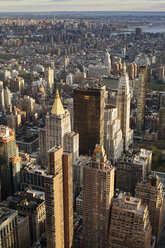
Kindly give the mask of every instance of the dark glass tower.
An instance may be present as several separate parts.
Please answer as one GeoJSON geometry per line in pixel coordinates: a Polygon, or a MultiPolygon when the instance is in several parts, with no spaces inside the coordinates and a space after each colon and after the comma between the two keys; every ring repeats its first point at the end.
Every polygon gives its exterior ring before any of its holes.
{"type": "Polygon", "coordinates": [[[96,144],[99,144],[104,145],[104,89],[100,87],[96,87],[98,88],[78,88],[74,90],[74,132],[79,133],[80,149],[80,154],[91,154],[94,149],[96,144]]]}

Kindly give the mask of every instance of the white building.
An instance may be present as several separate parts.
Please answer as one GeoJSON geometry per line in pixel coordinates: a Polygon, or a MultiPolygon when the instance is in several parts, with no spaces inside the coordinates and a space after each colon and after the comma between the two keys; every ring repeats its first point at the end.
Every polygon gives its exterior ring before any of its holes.
{"type": "Polygon", "coordinates": [[[0,89],[0,111],[2,111],[3,110],[5,106],[4,93],[4,89],[2,89],[4,88],[0,89]]]}
{"type": "Polygon", "coordinates": [[[73,163],[77,158],[78,160],[79,154],[79,134],[74,132],[74,131],[70,132],[69,132],[64,135],[64,147],[63,145],[64,151],[68,152],[72,152],[72,157],[73,163]]]}
{"type": "Polygon", "coordinates": [[[121,77],[119,81],[118,93],[117,94],[117,100],[118,116],[121,122],[121,127],[123,135],[124,141],[124,145],[126,150],[128,149],[129,145],[133,143],[133,130],[130,129],[130,107],[131,97],[129,83],[129,78],[127,73],[124,73],[121,77]]]}
{"type": "Polygon", "coordinates": [[[109,74],[109,67],[101,64],[95,66],[93,65],[89,65],[88,70],[88,77],[98,77],[106,75],[107,77],[109,74]]]}
{"type": "Polygon", "coordinates": [[[108,50],[105,55],[104,62],[104,66],[107,66],[108,68],[108,72],[110,76],[111,73],[111,62],[110,53],[109,55],[108,50]]]}
{"type": "Polygon", "coordinates": [[[71,131],[71,127],[70,114],[68,110],[64,110],[63,106],[61,102],[58,90],[56,92],[56,96],[52,108],[51,113],[46,116],[46,125],[45,129],[41,129],[40,132],[39,137],[40,153],[40,157],[42,165],[46,166],[47,151],[53,147],[55,146],[59,146],[63,147],[65,153],[66,152],[72,152],[72,157],[74,162],[78,158],[79,154],[79,135],[74,132],[71,131]]]}
{"type": "Polygon", "coordinates": [[[72,86],[74,82],[74,78],[73,74],[69,73],[70,74],[66,76],[66,84],[70,86],[72,86]]]}
{"type": "Polygon", "coordinates": [[[68,110],[64,110],[63,106],[61,102],[58,90],[56,91],[56,95],[54,103],[52,107],[51,113],[46,116],[46,147],[47,151],[53,147],[56,146],[62,146],[63,148],[64,135],[67,133],[71,132],[70,115],[69,111],[68,110]]]}
{"type": "Polygon", "coordinates": [[[121,126],[120,120],[118,118],[118,109],[116,108],[112,108],[108,105],[107,105],[104,112],[104,146],[107,156],[108,160],[110,160],[114,162],[119,158],[120,158],[123,151],[123,142],[121,126]]]}
{"type": "Polygon", "coordinates": [[[12,94],[10,90],[9,90],[7,86],[4,91],[4,97],[5,105],[6,107],[10,107],[11,106],[11,102],[12,94]]]}

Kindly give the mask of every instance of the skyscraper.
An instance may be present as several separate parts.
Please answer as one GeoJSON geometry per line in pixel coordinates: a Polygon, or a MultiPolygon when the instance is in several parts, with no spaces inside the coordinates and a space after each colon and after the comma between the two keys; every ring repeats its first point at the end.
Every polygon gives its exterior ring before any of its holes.
{"type": "Polygon", "coordinates": [[[62,157],[63,175],[63,192],[64,210],[64,232],[65,248],[71,248],[73,244],[73,186],[72,159],[72,153],[68,153],[64,152],[62,157]]]}
{"type": "Polygon", "coordinates": [[[92,159],[90,163],[84,166],[83,191],[83,243],[85,248],[93,248],[97,247],[101,248],[105,248],[109,247],[107,238],[108,236],[109,221],[110,215],[110,209],[111,203],[114,193],[114,167],[112,167],[106,157],[104,149],[102,145],[96,145],[95,148],[92,159]]]}
{"type": "Polygon", "coordinates": [[[11,106],[11,92],[8,88],[7,86],[4,91],[4,97],[5,103],[5,107],[8,108],[11,106]]]}
{"type": "Polygon", "coordinates": [[[141,66],[140,70],[139,79],[137,82],[138,84],[138,89],[137,106],[137,115],[136,122],[137,120],[136,127],[137,131],[139,132],[143,131],[144,127],[144,113],[145,107],[146,95],[147,79],[147,67],[145,66],[141,66]]]}
{"type": "Polygon", "coordinates": [[[159,143],[164,144],[165,144],[165,94],[161,96],[160,104],[159,115],[159,126],[158,135],[158,139],[159,143]]]}
{"type": "Polygon", "coordinates": [[[99,87],[95,87],[97,88],[80,88],[74,89],[74,129],[76,133],[79,133],[80,147],[80,154],[85,154],[83,155],[91,154],[96,144],[100,144],[103,145],[104,143],[104,92],[103,88],[99,87]]]}
{"type": "Polygon", "coordinates": [[[63,148],[64,136],[65,134],[69,132],[71,132],[70,115],[68,110],[64,110],[63,106],[61,102],[58,90],[56,91],[56,95],[53,106],[52,107],[51,113],[46,116],[46,148],[45,153],[50,149],[55,146],[62,146],[63,148]]]}
{"type": "Polygon", "coordinates": [[[53,147],[56,146],[62,146],[65,152],[73,152],[73,162],[79,155],[79,135],[71,130],[71,127],[70,114],[68,110],[64,110],[59,94],[58,89],[56,92],[56,96],[51,111],[46,117],[46,127],[41,129],[40,128],[39,138],[40,156],[41,164],[46,167],[47,155],[47,151],[53,147]]]}
{"type": "Polygon", "coordinates": [[[18,190],[20,182],[20,175],[21,163],[20,165],[21,160],[18,154],[18,148],[16,144],[14,131],[5,126],[1,125],[0,128],[0,173],[1,189],[2,199],[6,199],[9,196],[13,194],[15,190],[18,190]]]}
{"type": "Polygon", "coordinates": [[[57,247],[62,248],[71,248],[73,241],[73,190],[72,167],[72,153],[63,153],[63,148],[57,147],[52,147],[48,152],[48,174],[44,177],[45,191],[46,215],[46,228],[48,244],[47,248],[53,248],[57,247]]]}
{"type": "Polygon", "coordinates": [[[106,105],[104,113],[104,146],[107,156],[108,160],[110,160],[114,162],[121,157],[122,151],[123,153],[123,141],[121,127],[120,121],[118,118],[118,109],[116,108],[111,108],[110,105],[106,105]]]}
{"type": "Polygon", "coordinates": [[[131,99],[129,83],[129,78],[127,73],[123,73],[120,79],[117,96],[117,102],[118,112],[118,116],[121,122],[121,128],[123,133],[124,143],[125,149],[127,150],[129,146],[133,141],[133,130],[130,129],[130,103],[131,99]]]}
{"type": "Polygon", "coordinates": [[[4,92],[4,89],[2,88],[0,88],[0,111],[4,110],[5,106],[4,92]]]}
{"type": "Polygon", "coordinates": [[[111,62],[110,53],[109,55],[108,50],[105,55],[104,61],[104,65],[108,67],[108,72],[110,76],[111,73],[111,62]]]}
{"type": "Polygon", "coordinates": [[[62,163],[62,159],[63,149],[61,148],[59,149],[55,147],[54,147],[48,151],[49,160],[48,167],[48,175],[46,175],[44,179],[45,190],[45,194],[46,216],[46,223],[47,243],[47,247],[50,248],[64,248],[64,213],[63,206],[64,208],[63,197],[63,180],[62,163]]]}

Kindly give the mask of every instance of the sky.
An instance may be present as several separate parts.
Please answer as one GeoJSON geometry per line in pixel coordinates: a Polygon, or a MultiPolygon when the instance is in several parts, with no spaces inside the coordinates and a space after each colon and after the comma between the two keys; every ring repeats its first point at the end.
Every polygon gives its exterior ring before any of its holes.
{"type": "Polygon", "coordinates": [[[33,12],[38,12],[43,11],[41,12],[52,11],[165,11],[165,0],[0,0],[0,12],[33,12]]]}

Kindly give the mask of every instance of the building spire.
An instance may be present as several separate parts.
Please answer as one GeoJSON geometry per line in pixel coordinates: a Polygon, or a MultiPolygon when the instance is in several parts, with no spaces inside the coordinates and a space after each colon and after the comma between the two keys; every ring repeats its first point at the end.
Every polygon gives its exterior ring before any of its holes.
{"type": "Polygon", "coordinates": [[[65,113],[63,106],[61,102],[61,99],[60,98],[58,88],[56,91],[56,95],[53,106],[52,107],[51,114],[60,115],[65,113]]]}

